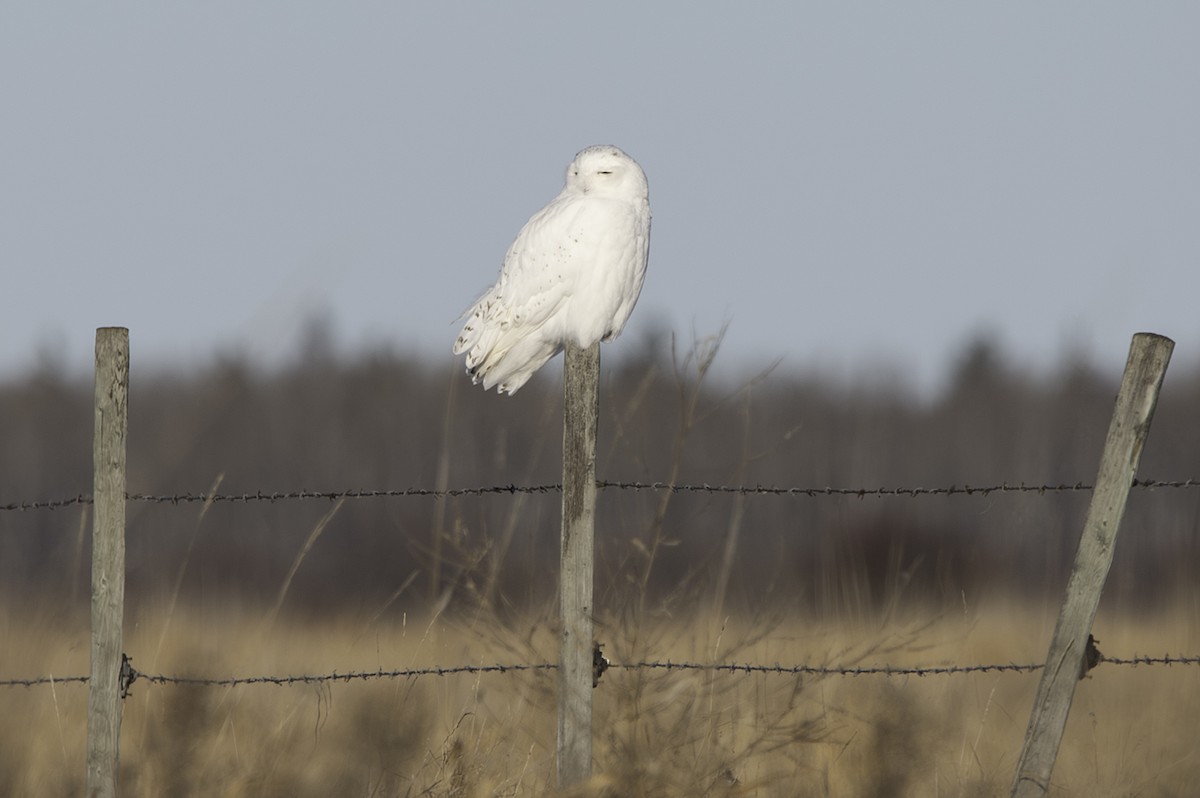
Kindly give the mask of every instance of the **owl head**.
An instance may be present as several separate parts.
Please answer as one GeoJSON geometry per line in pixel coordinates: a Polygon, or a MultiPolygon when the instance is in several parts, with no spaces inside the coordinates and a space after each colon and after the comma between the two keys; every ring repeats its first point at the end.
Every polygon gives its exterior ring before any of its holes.
{"type": "Polygon", "coordinates": [[[648,199],[648,185],[644,172],[637,162],[617,147],[610,145],[599,145],[586,148],[578,153],[566,171],[566,189],[584,194],[635,201],[648,199]]]}

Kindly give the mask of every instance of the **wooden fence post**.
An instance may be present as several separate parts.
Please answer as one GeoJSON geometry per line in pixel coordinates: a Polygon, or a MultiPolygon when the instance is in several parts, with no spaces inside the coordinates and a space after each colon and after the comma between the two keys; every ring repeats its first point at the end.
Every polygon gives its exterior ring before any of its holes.
{"type": "Polygon", "coordinates": [[[562,789],[589,779],[591,772],[592,746],[593,632],[593,553],[596,482],[595,474],[598,413],[599,343],[585,350],[568,343],[564,359],[564,426],[560,598],[561,620],[557,765],[557,783],[562,789]]]}
{"type": "Polygon", "coordinates": [[[1040,681],[1011,790],[1012,798],[1033,798],[1046,795],[1076,685],[1084,671],[1087,643],[1114,551],[1115,540],[1149,429],[1160,389],[1174,344],[1169,338],[1139,332],[1133,340],[1103,452],[1089,510],[1040,681]]]}
{"type": "Polygon", "coordinates": [[[98,328],[96,334],[92,585],[91,608],[91,662],[88,695],[86,792],[89,798],[114,798],[117,787],[121,709],[122,632],[124,600],[127,404],[129,365],[128,329],[124,328],[98,328]]]}

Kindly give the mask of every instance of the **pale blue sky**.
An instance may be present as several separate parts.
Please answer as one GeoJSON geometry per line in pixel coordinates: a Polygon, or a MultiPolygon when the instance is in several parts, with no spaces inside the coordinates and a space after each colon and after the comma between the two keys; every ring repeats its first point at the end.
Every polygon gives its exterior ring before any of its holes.
{"type": "Polygon", "coordinates": [[[993,330],[1018,362],[1044,370],[1070,345],[1119,368],[1133,332],[1148,329],[1177,339],[1176,363],[1200,363],[1200,3],[776,3],[733,9],[726,3],[320,4],[294,1],[271,3],[6,3],[0,10],[0,377],[20,373],[49,347],[81,371],[89,366],[95,326],[129,326],[136,364],[205,364],[218,351],[241,350],[267,364],[291,356],[304,318],[326,311],[345,350],[375,342],[449,361],[457,314],[496,276],[503,253],[523,221],[559,190],[565,165],[586,144],[615,143],[639,160],[648,174],[655,220],[646,290],[613,356],[658,323],[705,334],[731,321],[724,362],[745,369],[782,357],[787,368],[821,368],[852,376],[881,368],[914,370],[917,385],[934,386],[951,358],[977,330],[993,330]]]}

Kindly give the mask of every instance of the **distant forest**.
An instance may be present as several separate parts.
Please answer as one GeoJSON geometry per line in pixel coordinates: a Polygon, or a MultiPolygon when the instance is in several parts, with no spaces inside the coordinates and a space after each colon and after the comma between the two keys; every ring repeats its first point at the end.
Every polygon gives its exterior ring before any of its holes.
{"type": "MultiPolygon", "coordinates": [[[[985,338],[966,345],[942,394],[921,399],[882,380],[858,386],[781,368],[736,379],[720,363],[718,338],[678,346],[665,336],[603,363],[598,473],[600,480],[813,488],[866,488],[1090,484],[1095,477],[1125,352],[1101,373],[1085,362],[1067,363],[1055,374],[1031,377],[985,338]]],[[[543,485],[559,483],[561,433],[560,359],[512,398],[483,393],[451,359],[436,365],[384,351],[339,358],[318,344],[287,368],[263,373],[235,356],[216,360],[202,373],[185,375],[140,368],[134,351],[131,380],[128,490],[135,494],[240,493],[543,485]]],[[[753,612],[768,605],[815,613],[866,614],[903,597],[967,605],[998,594],[1058,599],[1091,496],[1090,491],[903,496],[749,496],[605,489],[600,493],[597,528],[597,602],[614,607],[634,598],[674,612],[718,596],[724,610],[753,612]]],[[[554,598],[560,495],[504,492],[479,496],[349,499],[319,528],[335,504],[328,500],[165,505],[131,501],[128,508],[128,601],[132,611],[179,594],[194,603],[271,603],[293,564],[299,562],[286,601],[292,611],[372,611],[483,604],[500,612],[520,610],[554,598]]],[[[0,386],[0,505],[91,494],[92,385],[48,366],[0,386]]],[[[1104,600],[1138,610],[1195,588],[1200,560],[1200,487],[1134,490],[1104,600]]],[[[87,606],[90,520],[87,504],[50,510],[0,511],[0,591],[10,596],[56,598],[87,606]]],[[[1200,476],[1200,373],[1176,351],[1139,472],[1144,479],[1183,480],[1200,476]]]]}

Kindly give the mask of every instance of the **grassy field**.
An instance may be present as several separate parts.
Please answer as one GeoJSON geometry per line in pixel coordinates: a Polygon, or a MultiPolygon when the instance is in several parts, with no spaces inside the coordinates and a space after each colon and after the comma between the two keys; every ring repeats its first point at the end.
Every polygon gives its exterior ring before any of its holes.
{"type": "MultiPolygon", "coordinates": [[[[1035,674],[825,677],[612,668],[595,691],[595,777],[578,795],[1006,796],[1038,678],[1035,674]]],[[[283,686],[189,687],[136,682],[125,707],[121,752],[123,796],[291,796],[542,795],[554,792],[555,673],[527,671],[283,686]]],[[[456,665],[555,661],[555,637],[547,618],[502,622],[480,615],[438,619],[343,617],[303,621],[214,605],[132,615],[127,625],[127,648],[140,672],[201,676],[254,676],[456,665]]],[[[1054,619],[1049,611],[995,604],[935,613],[913,611],[906,620],[830,624],[785,617],[720,623],[666,617],[638,623],[601,618],[597,633],[613,663],[656,660],[848,665],[1036,662],[1043,657],[1054,619]]],[[[1174,796],[1190,794],[1200,779],[1200,747],[1194,735],[1200,707],[1200,668],[1102,665],[1078,687],[1051,794],[1079,796],[1174,796]]],[[[0,690],[0,795],[59,796],[82,793],[87,687],[75,683],[0,690]]],[[[87,621],[33,603],[3,619],[0,677],[86,674],[88,669],[87,621]]],[[[1180,602],[1172,612],[1134,618],[1100,616],[1094,629],[1105,654],[1192,653],[1200,649],[1198,607],[1180,602]]]]}
{"type": "MultiPolygon", "coordinates": [[[[596,574],[597,636],[614,666],[595,689],[595,777],[578,796],[1007,796],[1039,675],[1004,673],[914,676],[806,676],[618,667],[643,660],[853,666],[1033,663],[1044,659],[1060,594],[1088,505],[1086,490],[981,492],[936,500],[899,495],[774,498],[612,489],[599,507],[596,574]],[[776,614],[702,610],[757,604],[789,608],[776,614]]],[[[556,661],[553,612],[536,610],[554,594],[560,496],[537,492],[411,500],[172,503],[129,503],[125,648],[141,673],[221,678],[556,661]],[[437,617],[403,607],[450,606],[437,617]]],[[[939,396],[919,398],[888,377],[845,381],[800,369],[738,383],[706,375],[720,345],[720,334],[677,354],[673,335],[647,342],[643,355],[609,367],[602,391],[603,474],[640,482],[849,488],[1086,483],[1092,478],[1112,409],[1113,377],[1075,358],[1044,378],[1029,373],[983,339],[967,346],[939,396]]],[[[534,381],[517,404],[465,389],[462,374],[384,351],[337,362],[315,357],[268,375],[233,356],[193,375],[138,372],[131,389],[130,492],[151,495],[555,484],[559,477],[561,393],[553,380],[534,381]]],[[[553,795],[556,673],[538,670],[285,685],[184,686],[138,681],[123,704],[122,796],[500,796],[553,795]]],[[[1104,663],[1080,684],[1050,793],[1059,796],[1174,796],[1198,794],[1200,667],[1124,667],[1104,663]]],[[[0,679],[88,673],[88,506],[0,514],[0,679]]],[[[1200,600],[1195,596],[1200,496],[1194,489],[1135,491],[1094,632],[1109,656],[1200,654],[1200,600]]],[[[43,501],[91,490],[92,385],[49,368],[0,389],[0,484],[5,502],[43,501]]],[[[85,759],[86,685],[0,686],[0,796],[80,795],[85,759]]],[[[1157,480],[1194,477],[1200,371],[1168,379],[1140,473],[1157,480]]]]}

